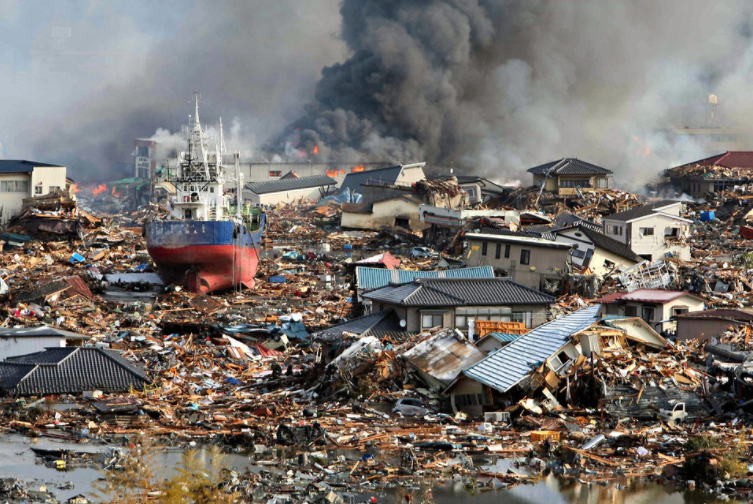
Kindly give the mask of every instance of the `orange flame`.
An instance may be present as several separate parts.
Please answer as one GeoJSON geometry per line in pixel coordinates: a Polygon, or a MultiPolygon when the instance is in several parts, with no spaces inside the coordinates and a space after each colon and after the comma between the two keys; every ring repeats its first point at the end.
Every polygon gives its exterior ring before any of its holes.
{"type": "Polygon", "coordinates": [[[122,194],[122,190],[121,192],[117,192],[116,189],[117,188],[113,186],[111,193],[113,196],[120,197],[122,194]]]}
{"type": "Polygon", "coordinates": [[[333,170],[327,169],[326,171],[326,175],[334,178],[338,176],[338,172],[337,170],[333,170]]]}
{"type": "Polygon", "coordinates": [[[313,151],[312,149],[312,154],[318,154],[319,152],[318,145],[315,145],[313,151]]]}
{"type": "Polygon", "coordinates": [[[103,183],[94,188],[92,192],[93,192],[94,197],[106,191],[108,186],[104,183],[103,183]]]}
{"type": "Polygon", "coordinates": [[[80,189],[78,188],[78,184],[74,184],[76,183],[70,185],[69,190],[70,193],[75,194],[80,192],[80,189]]]}
{"type": "Polygon", "coordinates": [[[364,165],[358,165],[354,167],[353,167],[351,171],[351,172],[355,173],[356,172],[363,172],[365,169],[364,165]]]}

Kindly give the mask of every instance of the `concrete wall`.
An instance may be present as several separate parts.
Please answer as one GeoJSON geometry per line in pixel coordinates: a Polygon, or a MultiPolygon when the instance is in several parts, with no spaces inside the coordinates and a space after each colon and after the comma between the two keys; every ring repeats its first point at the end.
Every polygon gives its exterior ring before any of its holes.
{"type": "Polygon", "coordinates": [[[542,278],[560,278],[564,274],[566,266],[569,260],[569,250],[538,246],[532,243],[506,243],[495,241],[488,241],[487,254],[483,256],[483,240],[467,235],[469,250],[467,257],[467,263],[469,267],[486,265],[505,270],[512,280],[528,287],[539,290],[542,283],[542,278]],[[530,250],[529,265],[520,264],[521,250],[530,250]],[[497,243],[501,246],[500,259],[496,258],[497,243]],[[505,257],[506,244],[510,246],[509,257],[505,257]]]}
{"type": "Polygon", "coordinates": [[[0,338],[0,361],[9,357],[23,355],[44,351],[45,348],[62,347],[66,347],[66,340],[62,337],[47,336],[49,337],[31,337],[9,338],[0,338]]]}
{"type": "Polygon", "coordinates": [[[345,228],[369,230],[378,230],[385,226],[395,226],[396,218],[407,218],[409,221],[409,226],[412,231],[419,231],[423,229],[424,225],[420,220],[419,213],[419,205],[415,203],[402,198],[384,201],[373,204],[372,213],[342,212],[341,223],[341,227],[345,228]]]}

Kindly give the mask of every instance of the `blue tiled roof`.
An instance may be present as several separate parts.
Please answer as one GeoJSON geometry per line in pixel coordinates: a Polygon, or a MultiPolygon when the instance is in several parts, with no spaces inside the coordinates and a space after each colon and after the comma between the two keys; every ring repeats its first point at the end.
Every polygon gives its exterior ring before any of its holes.
{"type": "Polygon", "coordinates": [[[395,283],[399,284],[412,282],[415,278],[494,278],[494,273],[491,266],[485,266],[453,269],[438,271],[416,271],[395,269],[391,270],[382,268],[362,267],[358,266],[356,270],[357,288],[365,290],[371,290],[384,287],[391,283],[395,283]]]}
{"type": "Polygon", "coordinates": [[[494,338],[498,341],[507,343],[508,342],[512,342],[520,338],[523,334],[515,334],[505,333],[493,332],[486,335],[486,336],[494,338]]]}
{"type": "Polygon", "coordinates": [[[536,328],[479,362],[464,371],[465,375],[501,392],[507,392],[529,374],[535,365],[542,363],[566,344],[572,335],[588,328],[600,319],[599,310],[601,305],[597,304],[577,311],[544,324],[536,328]]]}

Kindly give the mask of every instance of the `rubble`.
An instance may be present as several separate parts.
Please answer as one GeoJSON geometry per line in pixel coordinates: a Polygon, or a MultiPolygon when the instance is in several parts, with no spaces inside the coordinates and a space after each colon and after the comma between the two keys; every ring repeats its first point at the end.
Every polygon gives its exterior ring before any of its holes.
{"type": "MultiPolygon", "coordinates": [[[[478,319],[475,332],[510,335],[487,355],[462,333],[436,328],[410,334],[401,324],[404,314],[377,311],[361,319],[356,262],[385,267],[383,277],[444,275],[453,260],[462,265],[462,257],[409,258],[411,247],[424,243],[421,236],[391,227],[378,232],[344,232],[337,227],[338,201],[298,202],[267,208],[268,228],[254,288],[208,295],[187,293],[179,286],[162,284],[145,249],[141,228],[151,213],[165,211],[155,203],[126,213],[105,213],[102,209],[122,206],[110,190],[96,215],[70,205],[51,210],[39,201],[4,231],[7,238],[0,260],[0,326],[7,328],[46,325],[89,337],[85,347],[119,352],[122,359],[147,371],[150,383],[120,392],[92,384],[82,393],[66,391],[40,396],[44,391],[15,392],[0,399],[6,428],[30,437],[116,444],[145,432],[161,443],[179,446],[205,443],[254,452],[257,472],[228,473],[223,486],[268,503],[283,494],[294,503],[319,498],[333,503],[356,491],[382,491],[457,475],[495,489],[535,482],[547,471],[574,482],[620,481],[633,477],[707,486],[727,494],[746,495],[749,489],[737,482],[747,474],[724,474],[732,448],[753,440],[750,430],[750,325],[743,323],[706,341],[681,341],[659,335],[639,318],[614,321],[596,315],[585,333],[564,335],[563,343],[578,351],[557,370],[548,373],[538,360],[521,370],[528,387],[494,395],[491,405],[482,397],[478,416],[456,407],[448,388],[467,369],[525,339],[531,328],[519,321],[478,319]],[[525,470],[495,471],[481,467],[471,455],[514,459],[525,470]],[[698,453],[693,440],[711,435],[717,444],[702,450],[708,463],[699,468],[690,463],[698,453]],[[71,222],[73,232],[28,223],[48,212],[49,222],[71,222]],[[409,400],[425,406],[426,414],[406,415],[394,404],[409,400]]],[[[747,256],[746,238],[735,233],[742,214],[717,212],[715,219],[703,221],[698,217],[713,206],[689,204],[687,215],[693,217],[690,262],[672,258],[611,272],[588,289],[576,289],[578,278],[569,279],[572,289],[549,307],[548,320],[557,320],[586,307],[599,311],[593,300],[574,293],[591,289],[594,297],[646,288],[683,289],[703,297],[706,307],[747,308],[753,295],[753,264],[747,256]]],[[[568,198],[541,196],[540,207],[552,215],[566,211],[589,221],[640,203],[639,197],[613,189],[597,189],[568,198]]],[[[521,189],[512,199],[523,206],[538,193],[521,189]]],[[[70,454],[56,458],[74,466],[83,456],[70,454]]],[[[8,497],[20,491],[10,483],[0,489],[8,497]]],[[[742,447],[735,455],[746,464],[749,455],[742,447]]],[[[97,467],[117,465],[116,458],[97,467]]],[[[40,452],[41,459],[58,456],[40,452]]]]}

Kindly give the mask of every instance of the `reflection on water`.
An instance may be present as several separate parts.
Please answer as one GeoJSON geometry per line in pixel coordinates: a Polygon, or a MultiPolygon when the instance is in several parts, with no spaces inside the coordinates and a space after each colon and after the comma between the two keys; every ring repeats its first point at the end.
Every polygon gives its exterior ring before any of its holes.
{"type": "MultiPolygon", "coordinates": [[[[489,478],[473,478],[448,475],[446,480],[433,482],[432,489],[418,487],[419,483],[432,484],[417,477],[418,482],[411,488],[392,488],[386,491],[370,491],[366,489],[355,497],[351,502],[363,502],[376,495],[380,503],[404,503],[403,497],[407,492],[414,496],[413,504],[422,504],[424,495],[431,493],[434,504],[544,503],[551,504],[697,504],[716,501],[715,496],[699,491],[676,490],[672,487],[636,480],[587,484],[571,479],[559,479],[551,475],[540,479],[535,484],[521,485],[505,490],[493,490],[489,478]]],[[[32,452],[30,447],[92,452],[104,451],[108,448],[100,444],[84,444],[68,443],[42,438],[32,445],[30,439],[17,435],[1,435],[0,440],[0,478],[14,477],[29,483],[29,488],[35,489],[44,484],[62,501],[81,493],[90,494],[93,482],[102,475],[99,471],[89,468],[80,468],[65,472],[60,472],[42,465],[32,452]],[[75,486],[70,489],[59,489],[68,481],[75,486]]],[[[254,455],[234,453],[228,454],[226,460],[229,466],[241,472],[248,470],[258,473],[262,468],[255,460],[287,458],[295,461],[296,451],[273,450],[266,453],[254,455]]],[[[488,457],[476,457],[476,465],[487,470],[503,473],[510,469],[523,473],[514,467],[513,460],[488,457]]],[[[161,462],[165,468],[175,467],[181,459],[182,449],[168,448],[162,451],[161,462]]],[[[350,460],[360,459],[361,452],[350,450],[329,452],[331,458],[342,456],[350,460]]],[[[266,465],[263,469],[276,473],[284,473],[285,468],[266,465]]],[[[208,456],[206,451],[200,451],[201,456],[208,456]]]]}

